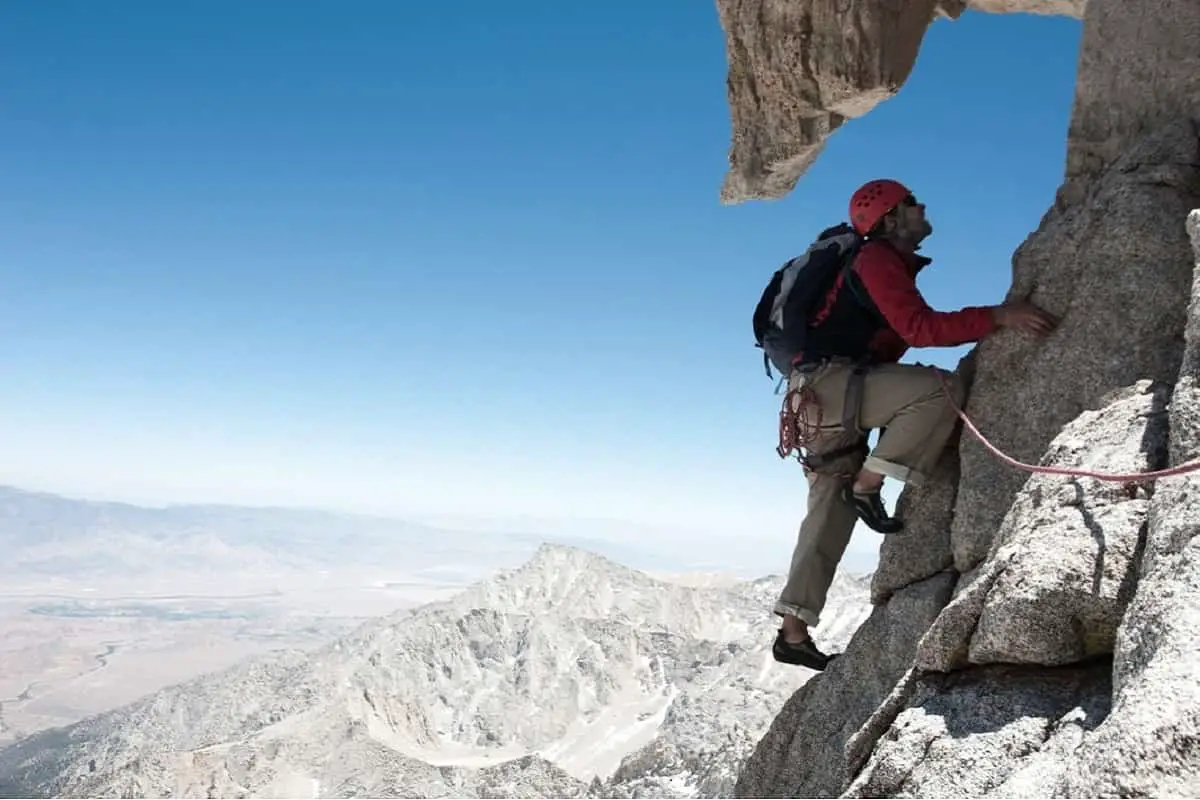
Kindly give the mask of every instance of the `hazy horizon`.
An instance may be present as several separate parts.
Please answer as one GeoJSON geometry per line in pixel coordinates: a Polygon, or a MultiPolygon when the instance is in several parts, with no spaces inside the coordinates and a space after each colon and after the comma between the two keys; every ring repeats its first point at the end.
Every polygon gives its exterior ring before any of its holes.
{"type": "MultiPolygon", "coordinates": [[[[780,565],[781,554],[789,553],[794,539],[763,534],[738,536],[728,531],[700,531],[680,526],[663,526],[616,519],[575,518],[526,515],[488,517],[474,514],[412,515],[370,514],[329,507],[238,504],[188,501],[161,503],[144,503],[132,498],[61,493],[45,489],[0,484],[0,493],[14,492],[66,503],[113,505],[137,510],[186,512],[190,510],[277,512],[283,516],[295,513],[320,515],[348,521],[377,522],[426,527],[438,531],[494,537],[497,544],[512,538],[568,544],[610,555],[616,560],[633,559],[627,566],[664,571],[728,571],[746,579],[786,572],[786,560],[780,565]],[[756,545],[765,551],[747,550],[747,545],[756,545]],[[677,553],[677,564],[672,568],[671,559],[677,553]]],[[[879,544],[879,535],[867,531],[868,536],[857,536],[867,545],[849,549],[843,567],[853,574],[865,574],[874,569],[879,544]]],[[[9,531],[0,531],[0,540],[9,531]]]]}

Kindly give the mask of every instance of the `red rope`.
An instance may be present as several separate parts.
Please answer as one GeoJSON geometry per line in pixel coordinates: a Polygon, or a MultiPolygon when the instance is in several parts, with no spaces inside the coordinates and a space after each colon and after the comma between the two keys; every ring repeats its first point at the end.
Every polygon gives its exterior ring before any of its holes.
{"type": "Polygon", "coordinates": [[[1010,457],[991,444],[980,432],[954,400],[953,394],[941,370],[935,370],[942,383],[947,399],[968,430],[996,457],[1013,467],[1034,473],[1087,477],[1102,481],[1125,483],[1148,481],[1200,470],[1200,458],[1174,467],[1154,471],[1135,473],[1103,473],[1090,470],[1025,464],[1010,457]]]}
{"type": "Polygon", "coordinates": [[[795,388],[789,388],[783,400],[779,420],[779,440],[777,452],[781,458],[787,458],[790,453],[795,451],[798,460],[802,460],[801,449],[810,443],[819,434],[822,418],[822,410],[812,389],[806,386],[795,388]]]}

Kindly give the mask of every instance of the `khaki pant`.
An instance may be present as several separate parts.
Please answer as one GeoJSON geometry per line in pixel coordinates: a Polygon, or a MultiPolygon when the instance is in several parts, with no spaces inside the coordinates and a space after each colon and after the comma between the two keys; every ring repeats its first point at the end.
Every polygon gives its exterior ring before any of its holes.
{"type": "MultiPolygon", "coordinates": [[[[918,486],[932,470],[958,419],[947,399],[937,372],[944,376],[960,406],[964,394],[958,377],[931,367],[905,364],[884,364],[871,367],[864,377],[859,425],[863,430],[884,429],[873,452],[861,464],[867,469],[918,486]]],[[[775,607],[776,614],[796,616],[810,626],[817,625],[830,586],[858,518],[854,509],[839,496],[846,479],[837,475],[816,473],[805,469],[808,486],[807,514],[801,524],[786,584],[775,607]]],[[[807,449],[814,454],[829,452],[853,438],[841,425],[848,382],[853,370],[852,364],[829,363],[806,375],[794,371],[789,379],[789,389],[802,382],[815,392],[822,411],[822,431],[807,449]]]]}

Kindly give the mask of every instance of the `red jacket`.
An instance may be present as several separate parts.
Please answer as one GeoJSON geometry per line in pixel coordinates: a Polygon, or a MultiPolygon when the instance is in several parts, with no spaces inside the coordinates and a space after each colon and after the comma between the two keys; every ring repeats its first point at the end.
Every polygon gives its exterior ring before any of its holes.
{"type": "Polygon", "coordinates": [[[994,331],[995,326],[990,309],[982,307],[968,307],[958,311],[944,312],[934,310],[926,302],[916,285],[916,275],[931,261],[923,256],[903,254],[884,242],[868,241],[856,256],[853,268],[870,298],[890,327],[879,330],[870,341],[869,349],[877,362],[897,362],[910,348],[952,346],[978,341],[994,331]]]}

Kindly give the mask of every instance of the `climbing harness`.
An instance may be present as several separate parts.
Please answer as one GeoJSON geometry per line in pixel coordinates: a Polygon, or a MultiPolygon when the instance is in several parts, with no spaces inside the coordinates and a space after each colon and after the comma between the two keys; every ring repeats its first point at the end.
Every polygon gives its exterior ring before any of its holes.
{"type": "Polygon", "coordinates": [[[840,445],[820,453],[813,453],[810,446],[821,433],[823,414],[818,398],[804,377],[790,386],[784,397],[780,413],[778,453],[781,458],[787,458],[794,452],[796,458],[805,468],[814,472],[848,477],[856,473],[869,451],[867,434],[859,424],[865,376],[869,367],[864,363],[855,363],[847,384],[841,424],[842,438],[840,445]]]}
{"type": "Polygon", "coordinates": [[[1161,478],[1189,473],[1200,469],[1200,458],[1170,468],[1136,473],[1107,473],[1084,469],[1033,465],[1021,462],[1004,453],[987,440],[956,402],[950,387],[942,371],[934,369],[943,385],[944,392],[953,409],[969,431],[983,444],[985,448],[1003,462],[1018,469],[1032,473],[1087,477],[1102,481],[1128,484],[1152,481],[1161,478]]]}

